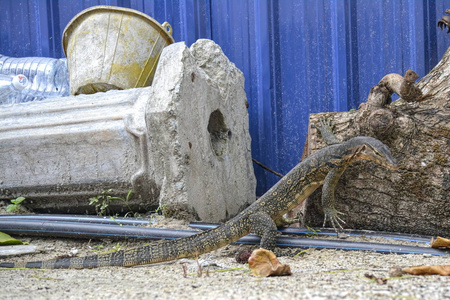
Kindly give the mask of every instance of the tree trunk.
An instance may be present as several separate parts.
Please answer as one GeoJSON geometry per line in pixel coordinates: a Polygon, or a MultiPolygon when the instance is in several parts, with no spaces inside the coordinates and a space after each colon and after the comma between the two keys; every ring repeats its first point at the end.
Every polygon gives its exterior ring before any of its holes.
{"type": "MultiPolygon", "coordinates": [[[[345,171],[336,189],[336,209],[346,214],[342,217],[346,222],[345,227],[348,228],[449,236],[450,231],[450,53],[450,47],[437,66],[416,84],[412,83],[412,89],[420,92],[416,96],[398,100],[389,105],[392,92],[401,93],[388,88],[383,80],[371,90],[367,102],[362,104],[357,111],[314,114],[310,115],[308,137],[303,156],[307,156],[326,146],[314,127],[320,118],[325,116],[329,118],[335,126],[333,131],[340,140],[346,140],[357,135],[368,135],[379,139],[389,146],[393,155],[398,161],[399,167],[398,171],[390,171],[371,162],[358,162],[353,164],[345,171]]],[[[323,219],[320,197],[320,190],[309,198],[302,207],[305,223],[311,226],[322,225],[323,219]]]]}

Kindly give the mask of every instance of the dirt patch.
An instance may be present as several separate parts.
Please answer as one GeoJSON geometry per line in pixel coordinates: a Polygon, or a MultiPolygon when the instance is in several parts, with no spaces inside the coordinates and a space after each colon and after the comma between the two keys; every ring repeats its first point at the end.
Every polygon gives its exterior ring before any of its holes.
{"type": "MultiPolygon", "coordinates": [[[[390,267],[395,266],[409,266],[450,264],[450,258],[434,256],[386,254],[352,251],[283,248],[276,251],[282,264],[290,265],[293,275],[285,277],[256,278],[251,276],[247,265],[239,264],[235,261],[235,254],[246,246],[230,245],[216,251],[201,255],[199,259],[184,259],[171,262],[132,267],[107,267],[95,269],[71,270],[0,270],[1,299],[178,299],[273,299],[339,299],[348,297],[355,299],[442,299],[450,295],[450,276],[406,276],[388,279],[386,284],[381,285],[367,278],[365,274],[386,278],[390,267]]],[[[119,242],[110,240],[85,240],[26,237],[18,237],[31,244],[39,246],[40,252],[16,257],[0,258],[0,261],[40,260],[69,255],[83,256],[125,247],[137,247],[153,242],[146,240],[124,240],[119,242]]],[[[157,222],[157,227],[188,229],[187,222],[165,219],[157,222]]],[[[389,243],[393,241],[379,238],[351,237],[356,241],[371,241],[389,243]]],[[[415,243],[396,241],[408,245],[415,243]]]]}

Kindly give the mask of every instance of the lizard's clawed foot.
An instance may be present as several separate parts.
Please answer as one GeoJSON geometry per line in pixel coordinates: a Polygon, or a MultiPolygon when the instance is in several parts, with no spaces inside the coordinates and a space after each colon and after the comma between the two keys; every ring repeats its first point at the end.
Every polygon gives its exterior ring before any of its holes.
{"type": "Polygon", "coordinates": [[[331,133],[333,129],[333,125],[330,119],[326,118],[321,118],[320,121],[321,127],[324,128],[328,129],[331,133]]]}
{"type": "Polygon", "coordinates": [[[332,132],[333,128],[333,126],[331,120],[325,117],[321,117],[319,120],[319,124],[317,125],[313,124],[312,126],[321,132],[326,131],[332,132]]]}
{"type": "Polygon", "coordinates": [[[339,214],[342,215],[345,213],[340,212],[333,208],[325,208],[324,211],[324,221],[323,226],[324,228],[328,219],[329,219],[332,225],[336,232],[339,232],[339,230],[343,230],[343,226],[340,224],[345,224],[346,222],[339,217],[339,214]]]}
{"type": "Polygon", "coordinates": [[[327,145],[339,144],[340,142],[333,133],[333,125],[331,119],[323,117],[321,117],[318,125],[312,125],[315,129],[319,131],[322,137],[322,138],[327,145]]]}

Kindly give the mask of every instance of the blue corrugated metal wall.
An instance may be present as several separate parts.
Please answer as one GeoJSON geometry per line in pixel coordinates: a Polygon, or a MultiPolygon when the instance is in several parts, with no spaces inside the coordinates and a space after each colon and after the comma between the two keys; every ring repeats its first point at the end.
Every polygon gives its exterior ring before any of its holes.
{"type": "MultiPolygon", "coordinates": [[[[365,98],[372,87],[386,74],[392,72],[402,73],[410,68],[423,76],[435,65],[450,44],[450,35],[437,29],[437,23],[446,8],[450,8],[450,0],[366,0],[362,1],[288,0],[273,1],[255,0],[116,0],[80,0],[66,1],[36,0],[0,0],[0,54],[12,56],[39,56],[62,57],[61,37],[64,27],[75,14],[88,7],[96,5],[114,5],[133,8],[148,14],[161,22],[168,21],[173,26],[175,41],[185,41],[189,45],[199,38],[210,38],[220,45],[229,58],[244,72],[246,80],[245,86],[250,105],[249,110],[253,157],[282,173],[286,173],[299,161],[305,140],[309,114],[324,111],[342,111],[357,107],[365,98]]],[[[260,195],[279,179],[255,167],[260,195]]]]}

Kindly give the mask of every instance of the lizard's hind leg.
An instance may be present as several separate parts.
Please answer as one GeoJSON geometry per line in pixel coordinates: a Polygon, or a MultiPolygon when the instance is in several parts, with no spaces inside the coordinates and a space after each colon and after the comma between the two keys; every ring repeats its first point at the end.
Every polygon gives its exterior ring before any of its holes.
{"type": "Polygon", "coordinates": [[[277,227],[274,221],[271,219],[269,215],[263,212],[259,212],[252,214],[249,218],[251,232],[261,237],[260,247],[269,250],[274,250],[276,245],[277,227]]]}

